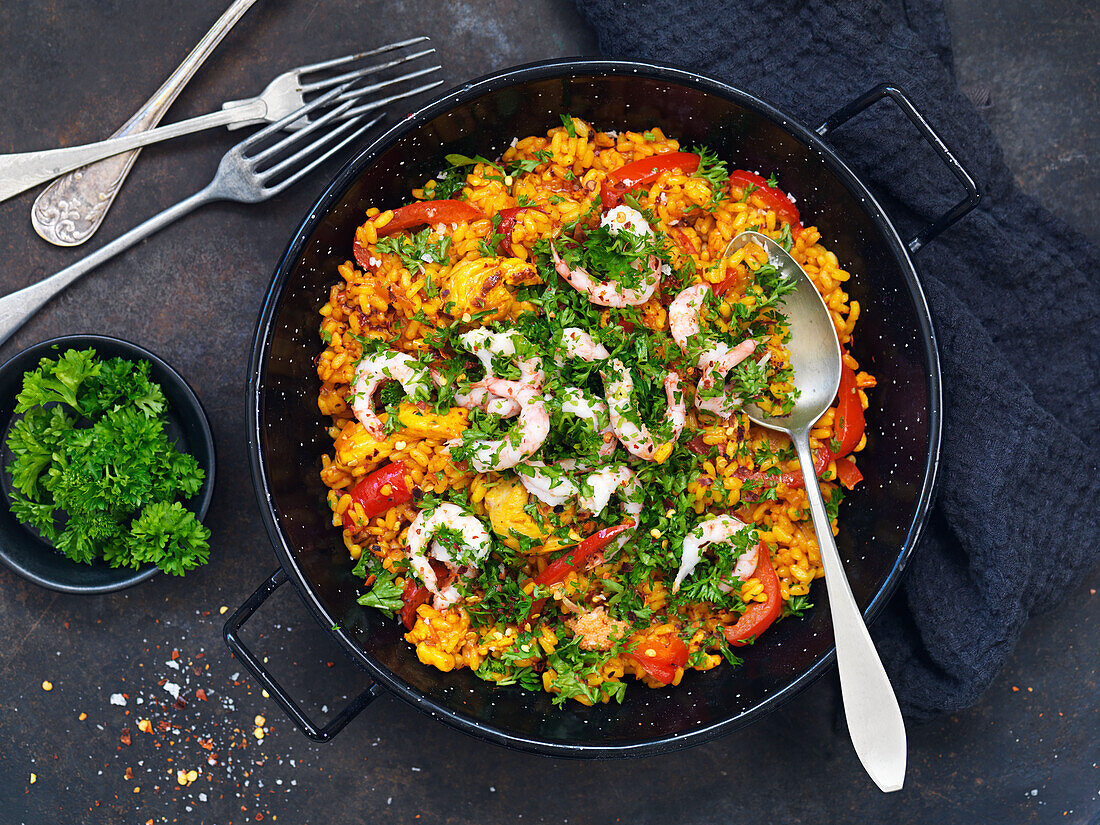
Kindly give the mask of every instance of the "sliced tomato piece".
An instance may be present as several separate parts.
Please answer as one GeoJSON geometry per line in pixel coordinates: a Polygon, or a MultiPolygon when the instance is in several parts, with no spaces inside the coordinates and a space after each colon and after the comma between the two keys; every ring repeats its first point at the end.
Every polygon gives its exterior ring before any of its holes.
{"type": "Polygon", "coordinates": [[[856,383],[855,372],[846,364],[842,364],[841,380],[838,392],[838,402],[834,420],[834,435],[839,441],[839,445],[834,454],[838,458],[851,453],[859,443],[865,433],[865,418],[856,383]]]}
{"type": "Polygon", "coordinates": [[[753,576],[761,582],[767,602],[752,602],[734,625],[724,628],[727,641],[732,646],[743,646],[751,643],[775,621],[782,609],[782,600],[779,581],[766,546],[761,542],[758,546],[758,560],[753,576]]]}
{"type": "Polygon", "coordinates": [[[510,207],[500,210],[501,220],[495,232],[504,236],[498,247],[498,252],[502,252],[510,242],[512,232],[519,214],[526,211],[536,211],[541,213],[544,211],[538,207],[524,206],[522,207],[510,207]]]}
{"type": "MultiPolygon", "coordinates": [[[[540,573],[533,580],[536,585],[549,585],[563,581],[570,572],[582,569],[587,561],[606,546],[617,536],[635,525],[631,519],[623,524],[602,529],[588,537],[574,547],[567,550],[559,558],[552,562],[540,573]]],[[[534,601],[529,616],[540,613],[546,599],[545,597],[534,601]]]]}
{"type": "Polygon", "coordinates": [[[774,211],[780,220],[791,225],[792,236],[797,237],[803,229],[798,211],[787,195],[780,190],[769,186],[766,180],[758,174],[739,169],[732,172],[729,177],[730,186],[744,189],[750,186],[755,187],[750,196],[756,196],[769,210],[774,211]]]}
{"type": "Polygon", "coordinates": [[[634,650],[624,655],[638,663],[649,676],[666,685],[671,683],[675,677],[676,669],[686,665],[688,658],[688,651],[684,642],[675,634],[647,638],[639,643],[634,650]]]}
{"type": "Polygon", "coordinates": [[[470,222],[484,216],[479,210],[464,201],[446,199],[430,201],[419,201],[396,209],[390,222],[376,231],[379,236],[384,237],[409,228],[426,224],[431,225],[470,222]]]}
{"type": "Polygon", "coordinates": [[[608,174],[601,188],[601,202],[605,211],[621,204],[625,194],[636,187],[654,182],[662,172],[677,168],[687,174],[693,174],[698,168],[701,159],[698,154],[685,152],[675,152],[647,157],[631,162],[608,174]]]}
{"type": "Polygon", "coordinates": [[[402,594],[403,606],[398,612],[398,617],[407,630],[411,630],[415,625],[418,607],[430,600],[431,594],[427,588],[417,583],[410,575],[406,580],[402,594]]]}
{"type": "MultiPolygon", "coordinates": [[[[372,518],[410,500],[412,496],[412,488],[408,482],[406,466],[401,461],[393,462],[361,479],[350,491],[353,502],[359,504],[366,519],[372,518]]],[[[351,513],[352,505],[343,514],[344,526],[350,530],[357,526],[351,513]]]]}
{"type": "Polygon", "coordinates": [[[863,478],[862,474],[851,457],[845,457],[836,460],[836,468],[837,478],[841,485],[850,490],[854,488],[863,478]]]}

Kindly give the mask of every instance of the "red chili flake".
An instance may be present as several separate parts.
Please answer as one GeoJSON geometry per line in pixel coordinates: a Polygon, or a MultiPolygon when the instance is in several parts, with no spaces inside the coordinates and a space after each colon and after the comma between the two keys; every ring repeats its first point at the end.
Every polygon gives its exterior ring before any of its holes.
{"type": "Polygon", "coordinates": [[[130,730],[127,726],[127,728],[123,728],[120,736],[120,740],[123,745],[130,746],[131,742],[130,730]]]}
{"type": "Polygon", "coordinates": [[[166,720],[160,719],[162,720],[158,720],[157,725],[158,730],[163,732],[169,730],[170,724],[166,720]]]}
{"type": "Polygon", "coordinates": [[[179,658],[179,652],[177,649],[173,649],[171,656],[171,660],[175,660],[179,658]]]}
{"type": "Polygon", "coordinates": [[[127,767],[125,771],[125,779],[129,780],[133,778],[133,772],[131,767],[127,767]]]}
{"type": "Polygon", "coordinates": [[[334,662],[331,661],[326,663],[328,665],[326,666],[330,668],[334,667],[334,662]]]}
{"type": "Polygon", "coordinates": [[[158,686],[162,686],[168,681],[167,678],[166,678],[159,680],[157,683],[158,686]]]}
{"type": "Polygon", "coordinates": [[[187,704],[187,701],[182,695],[175,700],[174,705],[177,709],[181,709],[185,708],[187,704]]]}
{"type": "Polygon", "coordinates": [[[203,701],[207,701],[207,697],[204,689],[200,688],[195,691],[195,696],[198,700],[203,701]]]}

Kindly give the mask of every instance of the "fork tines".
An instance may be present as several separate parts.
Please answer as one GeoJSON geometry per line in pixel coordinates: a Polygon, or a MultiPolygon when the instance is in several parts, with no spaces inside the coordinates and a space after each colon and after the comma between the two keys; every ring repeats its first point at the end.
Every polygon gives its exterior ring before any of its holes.
{"type": "Polygon", "coordinates": [[[347,81],[245,139],[235,147],[236,153],[251,169],[254,176],[262,182],[265,190],[278,191],[288,186],[376,123],[380,117],[363,124],[364,114],[347,118],[334,128],[328,130],[309,143],[304,142],[307,137],[346,115],[358,98],[340,101],[340,97],[356,81],[347,81]],[[269,142],[291,123],[302,119],[311,114],[320,115],[273,143],[269,142]],[[309,156],[330,145],[342,135],[343,139],[301,169],[296,166],[309,156]],[[280,174],[294,172],[281,180],[280,174]]]}
{"type": "MultiPolygon", "coordinates": [[[[337,74],[304,81],[305,76],[328,72],[366,58],[373,57],[427,41],[428,37],[418,37],[366,51],[305,66],[298,70],[299,89],[306,95],[332,89],[338,86],[345,86],[345,90],[337,98],[340,102],[355,99],[359,105],[345,113],[345,117],[351,117],[375,110],[399,100],[412,97],[438,87],[444,81],[438,80],[398,91],[387,96],[368,100],[366,96],[421,78],[439,71],[442,67],[437,64],[407,72],[366,85],[358,85],[358,82],[435,53],[435,49],[431,47],[388,60],[337,74]]],[[[288,125],[289,130],[301,128],[307,121],[299,119],[288,125]]]]}

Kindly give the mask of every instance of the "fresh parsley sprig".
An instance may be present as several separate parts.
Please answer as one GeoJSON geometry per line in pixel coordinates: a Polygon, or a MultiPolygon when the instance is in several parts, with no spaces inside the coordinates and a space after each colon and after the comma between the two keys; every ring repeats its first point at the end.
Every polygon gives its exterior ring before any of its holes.
{"type": "Polygon", "coordinates": [[[18,416],[6,441],[14,458],[6,467],[12,479],[11,509],[16,518],[36,529],[71,559],[86,564],[100,557],[114,567],[134,567],[150,562],[177,576],[207,562],[209,531],[180,502],[198,493],[205,474],[192,456],[179,452],[164,430],[167,402],[161,388],[149,378],[149,364],[117,358],[101,360],[94,349],[68,351],[55,359],[43,358],[36,369],[25,374],[16,405],[18,416]]]}

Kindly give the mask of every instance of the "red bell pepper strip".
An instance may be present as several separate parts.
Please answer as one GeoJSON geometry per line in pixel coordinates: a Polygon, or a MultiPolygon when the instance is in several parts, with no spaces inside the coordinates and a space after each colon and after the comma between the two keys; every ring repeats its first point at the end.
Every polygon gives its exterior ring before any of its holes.
{"type": "Polygon", "coordinates": [[[383,237],[416,226],[427,224],[432,225],[468,222],[484,217],[480,211],[466,202],[450,199],[429,201],[420,201],[396,209],[390,222],[377,230],[378,236],[383,237]]]}
{"type": "Polygon", "coordinates": [[[547,566],[534,580],[536,584],[548,585],[563,581],[570,572],[578,570],[594,555],[609,544],[615,537],[634,526],[634,522],[630,519],[623,524],[602,529],[586,538],[573,548],[564,552],[563,555],[547,566]]]}
{"type": "Polygon", "coordinates": [[[523,206],[525,207],[510,207],[500,210],[501,220],[495,232],[504,236],[498,247],[498,252],[511,242],[511,234],[514,228],[518,215],[525,211],[533,211],[542,212],[544,211],[537,207],[523,206]]]}
{"type": "Polygon", "coordinates": [[[351,529],[357,526],[351,512],[354,504],[358,503],[362,509],[364,518],[369,519],[411,499],[413,491],[406,478],[407,467],[400,461],[390,464],[361,479],[350,491],[353,502],[344,513],[343,518],[345,527],[351,529]]]}
{"type": "Polygon", "coordinates": [[[353,256],[355,260],[363,270],[373,272],[377,264],[376,260],[372,263],[372,256],[365,247],[364,248],[356,239],[353,244],[353,256]]]}
{"type": "Polygon", "coordinates": [[[839,446],[834,452],[834,457],[842,457],[851,453],[859,443],[865,431],[865,419],[854,372],[847,364],[842,363],[842,370],[838,396],[838,404],[834,419],[834,430],[839,441],[839,446]]]}
{"type": "MultiPolygon", "coordinates": [[[[629,520],[620,525],[604,528],[589,536],[574,547],[566,551],[533,579],[535,585],[549,585],[563,581],[569,573],[581,569],[588,560],[605,547],[618,535],[634,526],[634,522],[629,520]]],[[[539,613],[547,598],[544,597],[535,601],[530,612],[530,616],[539,613]]]]}
{"type": "Polygon", "coordinates": [[[608,174],[601,187],[601,202],[605,211],[621,204],[625,194],[636,187],[654,182],[661,172],[677,168],[686,174],[692,174],[697,170],[700,162],[700,156],[694,153],[677,152],[651,156],[634,161],[608,174]]]}
{"type": "Polygon", "coordinates": [[[771,625],[780,614],[782,609],[782,600],[779,581],[771,561],[767,547],[762,542],[758,544],[758,560],[753,576],[761,582],[767,602],[751,602],[745,611],[734,625],[723,628],[729,645],[738,646],[749,644],[771,625]]]}
{"type": "Polygon", "coordinates": [[[403,606],[398,612],[398,617],[407,630],[411,630],[415,625],[417,614],[417,608],[428,601],[431,596],[430,591],[425,587],[418,584],[410,575],[406,580],[402,594],[403,606]]]}
{"type": "Polygon", "coordinates": [[[847,489],[851,490],[863,479],[863,475],[859,470],[851,457],[844,457],[836,460],[836,472],[838,481],[847,489]]]}
{"type": "Polygon", "coordinates": [[[792,236],[797,237],[803,229],[798,211],[787,195],[780,190],[769,186],[766,180],[759,175],[745,170],[734,170],[729,177],[730,187],[734,186],[743,189],[749,186],[755,187],[752,195],[758,197],[767,208],[774,212],[780,220],[791,225],[792,236]]]}
{"type": "MultiPolygon", "coordinates": [[[[427,588],[418,584],[411,574],[406,574],[406,580],[402,594],[403,606],[398,612],[398,616],[407,629],[412,629],[416,621],[416,611],[419,606],[428,602],[432,594],[427,588]]],[[[435,575],[440,588],[445,588],[452,579],[454,574],[444,563],[434,559],[429,559],[429,563],[435,575]]]]}
{"type": "Polygon", "coordinates": [[[684,667],[688,659],[688,651],[684,642],[677,635],[666,635],[651,639],[639,645],[637,650],[624,654],[639,664],[650,677],[666,685],[671,683],[675,677],[677,667],[684,667]]]}

